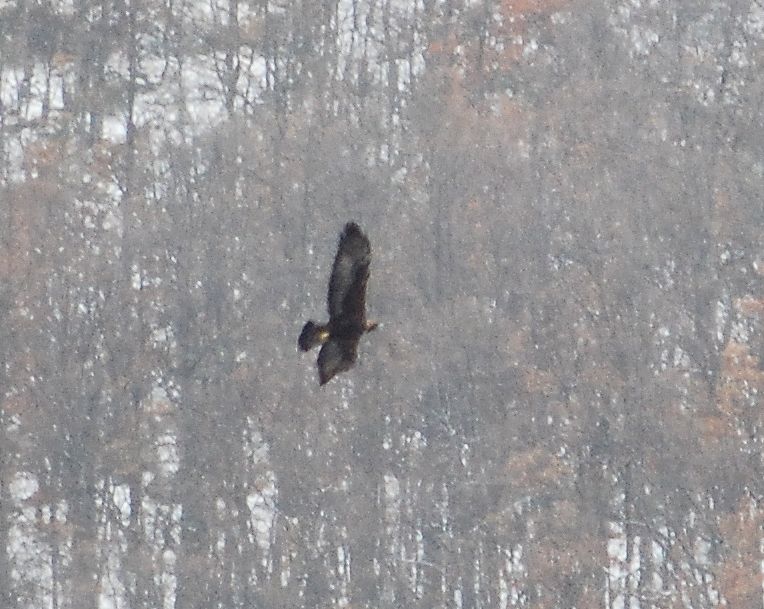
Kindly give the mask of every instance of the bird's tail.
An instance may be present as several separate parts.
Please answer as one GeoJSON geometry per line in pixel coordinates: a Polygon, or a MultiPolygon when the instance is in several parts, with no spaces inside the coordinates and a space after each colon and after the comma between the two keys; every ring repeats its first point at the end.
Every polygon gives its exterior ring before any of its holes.
{"type": "Polygon", "coordinates": [[[324,343],[328,337],[328,332],[326,326],[321,326],[309,320],[304,326],[298,340],[298,345],[301,351],[308,351],[315,346],[324,343]]]}

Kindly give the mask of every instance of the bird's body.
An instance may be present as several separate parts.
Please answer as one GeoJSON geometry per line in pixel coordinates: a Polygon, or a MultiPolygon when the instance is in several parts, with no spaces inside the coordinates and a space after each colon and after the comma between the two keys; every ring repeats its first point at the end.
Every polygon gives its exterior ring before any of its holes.
{"type": "Polygon", "coordinates": [[[325,384],[335,375],[352,367],[357,359],[358,342],[363,334],[376,328],[378,324],[366,321],[365,310],[365,296],[371,258],[371,250],[369,240],[355,223],[349,222],[345,226],[340,238],[329,282],[328,299],[329,322],[325,324],[318,324],[310,320],[305,324],[298,340],[298,346],[303,351],[307,351],[317,345],[322,345],[318,358],[318,364],[320,384],[325,384]]]}

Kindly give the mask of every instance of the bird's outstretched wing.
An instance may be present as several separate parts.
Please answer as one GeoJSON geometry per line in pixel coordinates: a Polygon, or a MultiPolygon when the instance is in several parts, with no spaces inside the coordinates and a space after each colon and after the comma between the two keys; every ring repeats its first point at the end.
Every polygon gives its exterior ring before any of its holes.
{"type": "Polygon", "coordinates": [[[358,340],[345,340],[331,339],[322,346],[318,356],[317,363],[319,374],[320,384],[323,385],[329,381],[334,375],[347,370],[353,366],[357,358],[357,354],[358,340]]]}
{"type": "Polygon", "coordinates": [[[371,258],[371,247],[368,239],[355,222],[349,222],[345,226],[341,235],[330,278],[328,294],[328,311],[331,320],[340,320],[361,325],[365,322],[365,296],[371,258]]]}

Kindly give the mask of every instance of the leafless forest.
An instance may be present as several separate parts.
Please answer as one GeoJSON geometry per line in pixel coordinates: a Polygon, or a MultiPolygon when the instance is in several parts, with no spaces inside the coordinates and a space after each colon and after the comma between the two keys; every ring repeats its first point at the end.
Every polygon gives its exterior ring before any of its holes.
{"type": "Polygon", "coordinates": [[[0,11],[0,607],[11,609],[437,609],[754,609],[763,607],[764,464],[762,460],[764,365],[764,6],[760,0],[574,0],[3,0],[0,11]],[[369,233],[374,250],[368,314],[384,326],[362,340],[359,366],[319,389],[313,356],[298,354],[295,340],[304,321],[325,316],[326,285],[339,230],[353,218],[369,233]]]}

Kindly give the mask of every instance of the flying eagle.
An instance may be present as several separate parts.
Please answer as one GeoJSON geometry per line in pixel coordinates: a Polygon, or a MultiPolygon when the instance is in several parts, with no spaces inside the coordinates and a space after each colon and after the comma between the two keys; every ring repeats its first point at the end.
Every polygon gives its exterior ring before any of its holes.
{"type": "Polygon", "coordinates": [[[336,374],[350,369],[356,361],[360,337],[366,332],[374,330],[378,324],[367,321],[365,313],[365,298],[371,258],[371,248],[368,238],[354,222],[349,222],[345,226],[340,238],[329,282],[328,297],[329,322],[321,325],[309,320],[304,326],[298,340],[299,349],[306,352],[318,344],[322,345],[317,362],[319,373],[320,385],[324,385],[336,374]]]}

